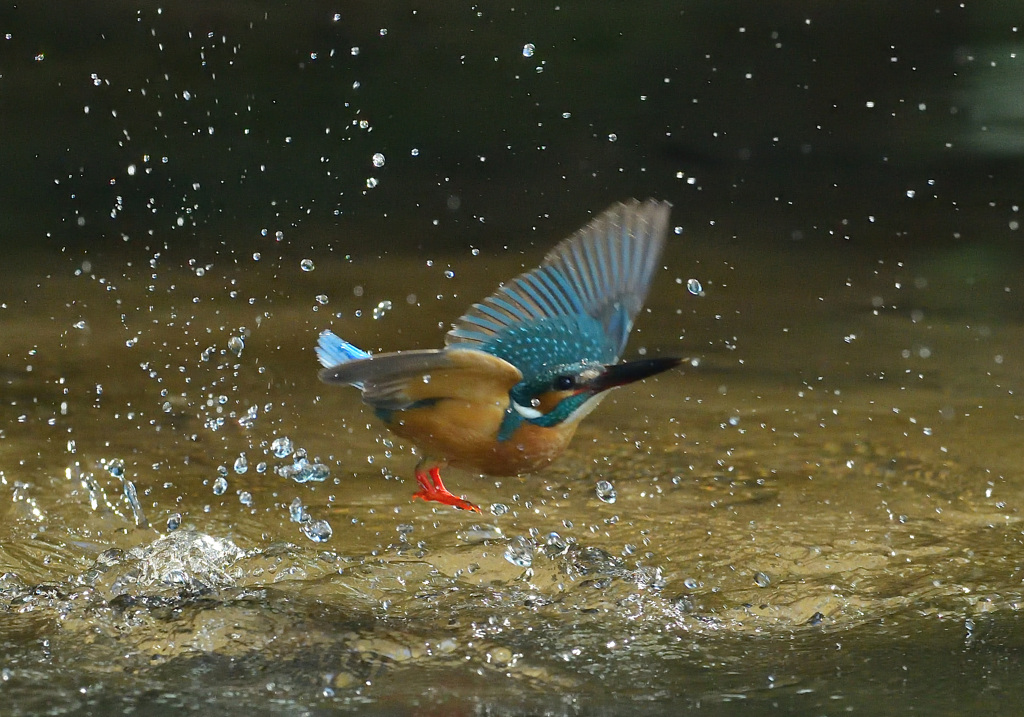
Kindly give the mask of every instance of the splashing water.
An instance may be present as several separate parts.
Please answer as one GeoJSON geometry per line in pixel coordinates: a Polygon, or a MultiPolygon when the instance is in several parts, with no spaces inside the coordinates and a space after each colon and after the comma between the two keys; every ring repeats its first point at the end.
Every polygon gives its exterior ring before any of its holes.
{"type": "Polygon", "coordinates": [[[145,516],[140,502],[138,498],[136,486],[132,481],[122,477],[123,483],[123,491],[126,499],[132,511],[135,522],[137,527],[144,528],[148,527],[149,523],[145,516]]]}
{"type": "Polygon", "coordinates": [[[271,445],[271,451],[275,457],[283,459],[291,455],[294,449],[294,445],[289,437],[283,436],[275,439],[271,445]]]}
{"type": "Polygon", "coordinates": [[[115,549],[104,551],[85,575],[86,582],[94,584],[100,591],[115,594],[143,594],[170,588],[190,592],[197,592],[216,587],[225,587],[233,584],[234,579],[227,569],[245,554],[232,541],[189,530],[178,530],[156,540],[151,544],[135,547],[125,552],[115,549]]]}
{"type": "Polygon", "coordinates": [[[596,483],[595,492],[598,498],[605,503],[615,503],[617,499],[617,493],[612,483],[606,480],[601,480],[596,483]]]}
{"type": "Polygon", "coordinates": [[[392,309],[393,305],[390,300],[383,300],[374,308],[372,314],[374,319],[378,320],[382,318],[392,309]]]}
{"type": "Polygon", "coordinates": [[[254,425],[258,417],[259,408],[255,405],[248,407],[246,414],[238,418],[239,425],[244,428],[249,428],[254,425]]]}
{"type": "Polygon", "coordinates": [[[505,550],[504,557],[508,562],[520,567],[528,568],[532,565],[534,551],[533,544],[526,538],[522,536],[517,536],[511,540],[505,550]]]}
{"type": "Polygon", "coordinates": [[[333,532],[332,528],[327,520],[319,520],[306,523],[303,525],[302,530],[306,537],[315,542],[320,543],[328,541],[332,536],[333,532]]]}
{"type": "Polygon", "coordinates": [[[321,482],[327,479],[330,474],[330,470],[328,466],[320,463],[311,462],[303,455],[297,457],[291,465],[281,466],[275,470],[282,477],[293,480],[298,483],[315,482],[321,482]]]}
{"type": "Polygon", "coordinates": [[[289,505],[289,513],[291,521],[297,523],[305,523],[310,521],[311,517],[299,497],[295,497],[289,505]]]}

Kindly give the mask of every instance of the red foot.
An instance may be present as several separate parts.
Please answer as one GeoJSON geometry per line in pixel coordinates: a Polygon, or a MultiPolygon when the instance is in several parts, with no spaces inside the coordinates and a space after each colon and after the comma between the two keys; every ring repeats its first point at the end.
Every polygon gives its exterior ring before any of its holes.
{"type": "Polygon", "coordinates": [[[425,501],[433,501],[452,506],[458,509],[470,511],[481,512],[479,507],[464,499],[454,495],[445,488],[440,478],[440,466],[430,466],[429,473],[417,467],[415,476],[421,490],[413,494],[413,499],[421,499],[425,501]]]}

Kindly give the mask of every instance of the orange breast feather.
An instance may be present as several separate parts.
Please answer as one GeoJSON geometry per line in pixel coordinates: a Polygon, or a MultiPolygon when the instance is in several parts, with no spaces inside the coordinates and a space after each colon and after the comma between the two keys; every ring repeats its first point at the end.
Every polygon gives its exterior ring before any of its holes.
{"type": "Polygon", "coordinates": [[[480,351],[466,350],[450,350],[452,365],[411,380],[403,386],[403,393],[415,401],[425,401],[424,405],[394,412],[388,425],[390,430],[420,447],[428,457],[443,460],[455,466],[492,475],[514,475],[533,471],[549,463],[563,451],[575,432],[577,421],[550,428],[542,428],[526,422],[507,440],[499,442],[497,436],[509,402],[508,392],[521,378],[520,371],[503,360],[480,351]]]}

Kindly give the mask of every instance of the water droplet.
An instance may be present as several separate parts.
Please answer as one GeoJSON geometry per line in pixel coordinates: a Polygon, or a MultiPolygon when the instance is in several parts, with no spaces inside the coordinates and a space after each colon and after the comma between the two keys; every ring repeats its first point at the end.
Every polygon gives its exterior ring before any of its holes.
{"type": "Polygon", "coordinates": [[[689,292],[694,295],[700,295],[703,290],[700,282],[696,278],[692,278],[688,280],[686,285],[689,292]]]}
{"type": "Polygon", "coordinates": [[[74,329],[83,330],[87,328],[87,323],[85,320],[81,320],[72,325],[74,329]]]}
{"type": "Polygon", "coordinates": [[[699,588],[700,584],[695,578],[692,577],[684,579],[683,583],[686,588],[692,590],[699,588]]]}
{"type": "Polygon", "coordinates": [[[313,260],[307,258],[300,261],[300,267],[302,271],[306,272],[310,272],[314,270],[315,266],[313,260]]]}
{"type": "Polygon", "coordinates": [[[385,156],[379,152],[372,155],[372,159],[371,160],[374,167],[379,168],[384,166],[385,162],[385,156]]]}
{"type": "Polygon", "coordinates": [[[325,305],[329,303],[329,299],[327,295],[323,294],[320,294],[315,297],[315,299],[319,305],[325,305]]]}
{"type": "Polygon", "coordinates": [[[569,544],[559,533],[553,531],[548,533],[545,540],[544,551],[548,558],[553,558],[564,553],[568,550],[569,544]]]}
{"type": "Polygon", "coordinates": [[[533,559],[533,545],[529,540],[522,536],[517,536],[511,540],[505,550],[504,557],[508,562],[521,567],[531,567],[533,559]]]}
{"type": "Polygon", "coordinates": [[[123,478],[123,492],[128,503],[132,511],[135,522],[138,527],[148,527],[148,521],[144,515],[142,506],[138,498],[136,487],[132,481],[123,478]]]}
{"type": "Polygon", "coordinates": [[[238,419],[238,424],[244,428],[249,428],[254,425],[258,417],[258,406],[254,405],[248,408],[246,414],[238,419]]]}
{"type": "Polygon", "coordinates": [[[244,340],[239,336],[232,336],[228,341],[227,348],[237,357],[239,358],[244,348],[244,340]]]}
{"type": "Polygon", "coordinates": [[[501,503],[493,503],[490,507],[490,511],[493,515],[498,516],[503,515],[509,512],[510,508],[506,505],[501,503]]]}
{"type": "Polygon", "coordinates": [[[294,446],[290,438],[283,436],[275,439],[271,445],[271,450],[275,457],[280,458],[286,458],[293,452],[294,446]]]}
{"type": "Polygon", "coordinates": [[[251,508],[253,501],[253,497],[251,493],[247,491],[242,491],[239,495],[239,501],[244,505],[251,508]]]}
{"type": "Polygon", "coordinates": [[[533,56],[535,53],[535,45],[531,43],[528,43],[523,46],[522,53],[523,56],[528,58],[533,56]]]}
{"type": "Polygon", "coordinates": [[[379,182],[378,178],[372,177],[366,178],[366,186],[368,189],[372,189],[378,186],[379,182]]]}
{"type": "Polygon", "coordinates": [[[754,581],[758,586],[763,588],[769,586],[771,582],[770,577],[766,573],[758,571],[754,576],[754,581]]]}
{"type": "Polygon", "coordinates": [[[106,464],[106,469],[110,474],[112,476],[116,478],[122,478],[124,474],[124,461],[119,458],[108,460],[106,464]]]}
{"type": "Polygon", "coordinates": [[[241,453],[234,463],[233,467],[235,472],[239,474],[243,474],[247,472],[248,468],[248,461],[245,453],[241,453]]]}
{"type": "Polygon", "coordinates": [[[289,505],[289,512],[291,521],[297,523],[305,523],[311,520],[309,513],[303,505],[300,498],[296,497],[289,505]]]}
{"type": "Polygon", "coordinates": [[[615,142],[618,138],[616,134],[611,132],[608,136],[608,140],[611,142],[615,142]]]}
{"type": "Polygon", "coordinates": [[[329,477],[330,473],[329,467],[323,464],[310,462],[304,456],[296,458],[295,462],[291,465],[278,467],[276,471],[281,477],[293,480],[298,483],[315,482],[321,482],[325,480],[329,477]]]}
{"type": "Polygon", "coordinates": [[[490,540],[499,540],[504,537],[502,530],[498,526],[474,524],[465,530],[456,532],[458,539],[467,544],[478,544],[490,540]]]}
{"type": "Polygon", "coordinates": [[[319,520],[302,525],[302,532],[311,540],[315,542],[322,543],[327,541],[331,538],[333,531],[328,521],[324,520],[319,520]]]}
{"type": "Polygon", "coordinates": [[[180,513],[175,513],[168,517],[167,522],[167,531],[170,532],[177,530],[180,526],[182,521],[182,517],[180,513]]]}
{"type": "Polygon", "coordinates": [[[615,503],[617,499],[617,493],[612,483],[606,480],[601,480],[596,483],[595,490],[597,497],[602,501],[608,503],[615,503]]]}
{"type": "Polygon", "coordinates": [[[228,487],[228,482],[223,476],[219,476],[214,482],[212,488],[214,495],[218,496],[223,495],[226,491],[228,487]]]}
{"type": "Polygon", "coordinates": [[[374,308],[372,314],[374,319],[378,320],[384,317],[388,311],[390,311],[393,307],[391,300],[383,300],[374,308]]]}

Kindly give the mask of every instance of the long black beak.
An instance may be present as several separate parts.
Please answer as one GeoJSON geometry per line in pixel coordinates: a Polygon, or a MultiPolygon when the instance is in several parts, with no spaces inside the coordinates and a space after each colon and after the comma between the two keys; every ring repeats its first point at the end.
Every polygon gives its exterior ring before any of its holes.
{"type": "Polygon", "coordinates": [[[591,381],[590,386],[597,392],[628,384],[657,374],[676,367],[685,360],[681,358],[668,357],[631,361],[607,366],[604,372],[591,381]]]}

